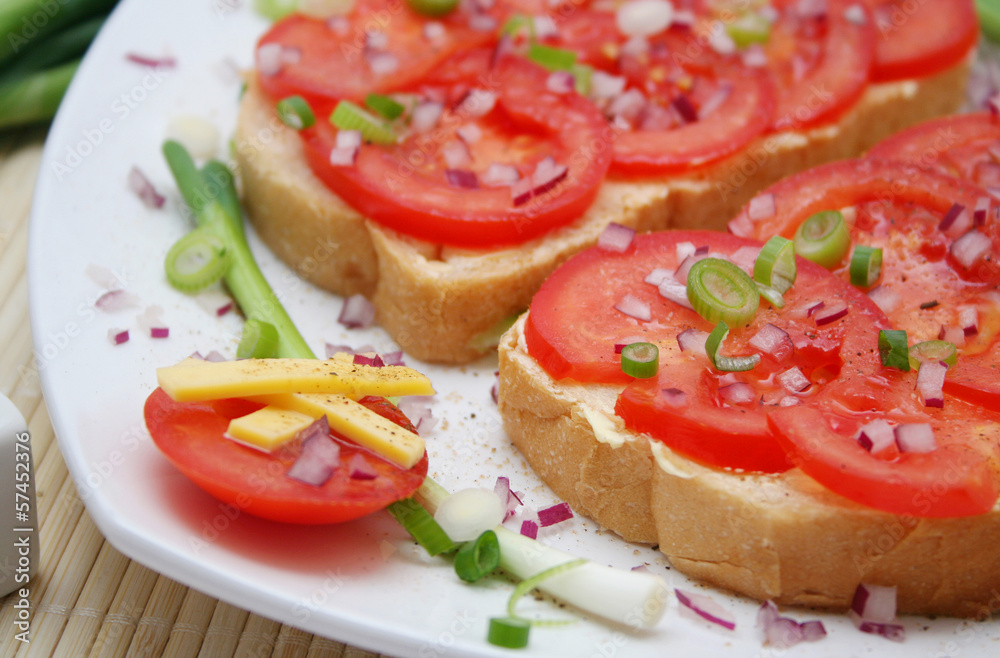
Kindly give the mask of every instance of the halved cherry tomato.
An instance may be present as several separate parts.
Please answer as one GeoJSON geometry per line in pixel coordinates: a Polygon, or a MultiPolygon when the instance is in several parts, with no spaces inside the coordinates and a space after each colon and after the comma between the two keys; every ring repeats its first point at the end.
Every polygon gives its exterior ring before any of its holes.
{"type": "MultiPolygon", "coordinates": [[[[748,343],[765,324],[773,324],[788,333],[795,353],[777,361],[767,356],[752,371],[726,374],[713,369],[705,352],[680,352],[677,335],[689,328],[709,332],[714,326],[691,310],[660,296],[657,286],[643,281],[656,268],[677,269],[677,246],[682,243],[708,247],[709,251],[727,257],[741,249],[751,255],[761,244],[714,232],[678,231],[637,236],[626,253],[618,254],[595,248],[575,256],[557,270],[533,298],[524,332],[528,351],[553,378],[600,383],[626,383],[615,408],[630,429],[649,434],[691,458],[714,465],[775,473],[790,468],[783,451],[766,427],[766,411],[784,403],[806,401],[820,395],[830,383],[843,380],[846,386],[863,389],[871,385],[869,379],[881,370],[876,347],[878,329],[888,327],[883,315],[869,299],[817,266],[800,259],[797,282],[785,297],[786,305],[781,312],[764,303],[747,327],[733,327],[723,353],[736,355],[760,353],[748,343]],[[647,380],[633,380],[622,372],[614,346],[640,341],[659,345],[659,375],[647,380]],[[814,304],[845,300],[851,307],[848,317],[819,327],[808,311],[814,304]],[[776,377],[796,366],[813,384],[799,396],[786,391],[776,377]],[[628,294],[650,307],[651,321],[640,321],[615,308],[628,294]],[[684,404],[661,392],[667,388],[684,392],[684,404]],[[751,393],[739,402],[728,396],[741,387],[751,393]]],[[[846,407],[859,406],[846,393],[839,398],[846,407]]]]}
{"type": "MultiPolygon", "coordinates": [[[[176,403],[161,389],[156,389],[146,401],[144,412],[146,424],[155,443],[171,462],[194,483],[213,496],[250,514],[275,521],[304,524],[319,524],[343,522],[370,514],[412,494],[424,480],[428,465],[426,454],[411,470],[405,470],[350,442],[338,439],[342,464],[323,486],[313,486],[287,477],[286,473],[297,457],[302,446],[293,443],[271,454],[240,445],[223,437],[230,420],[258,409],[262,405],[237,399],[195,403],[176,403]],[[368,480],[350,478],[346,463],[356,453],[362,453],[378,474],[376,478],[368,480]]],[[[411,430],[412,426],[401,412],[382,398],[364,398],[360,402],[377,413],[411,430]]]]}
{"type": "MultiPolygon", "coordinates": [[[[315,127],[303,132],[309,164],[319,179],[363,214],[394,230],[432,242],[473,247],[485,247],[522,242],[577,219],[593,201],[612,158],[606,144],[607,123],[593,105],[576,94],[560,94],[546,90],[547,71],[516,56],[504,56],[493,66],[473,78],[453,81],[463,89],[487,89],[496,92],[496,105],[486,115],[477,118],[467,114],[461,102],[446,110],[438,125],[427,133],[411,134],[395,146],[363,145],[354,166],[331,166],[329,159],[336,133],[326,122],[318,122],[315,127]],[[492,163],[516,166],[522,178],[531,176],[542,161],[551,158],[569,171],[549,189],[537,188],[531,199],[518,203],[510,185],[459,187],[450,177],[443,151],[447,144],[462,143],[469,153],[468,171],[477,175],[477,182],[492,163]],[[455,131],[474,122],[482,135],[476,140],[464,143],[455,131]]],[[[442,98],[452,98],[453,88],[435,90],[442,98]]]]}
{"type": "MultiPolygon", "coordinates": [[[[997,302],[997,286],[1000,281],[1000,226],[991,210],[979,230],[992,241],[992,250],[969,270],[956,262],[950,248],[954,241],[972,227],[971,213],[980,199],[989,197],[983,189],[955,178],[896,163],[874,160],[851,160],[825,165],[787,178],[761,194],[773,195],[776,215],[751,222],[746,209],[729,225],[734,233],[763,240],[773,235],[793,236],[797,227],[815,212],[852,207],[857,213],[851,227],[852,243],[883,248],[882,275],[877,284],[890,292],[893,299],[886,305],[886,313],[895,328],[907,330],[910,343],[938,338],[944,329],[961,326],[961,315],[965,309],[976,309],[979,332],[965,337],[964,345],[959,345],[959,360],[945,378],[945,391],[958,397],[1000,410],[1000,309],[997,302]],[[956,203],[965,206],[966,214],[950,230],[939,230],[939,223],[956,203]]],[[[849,265],[846,259],[834,271],[847,281],[849,265]]]]}
{"type": "MultiPolygon", "coordinates": [[[[996,470],[996,442],[1000,428],[996,418],[984,418],[973,409],[965,409],[947,419],[930,419],[938,447],[929,453],[903,453],[893,461],[880,459],[862,447],[853,435],[861,421],[808,406],[780,408],[769,415],[768,422],[779,442],[788,451],[791,461],[811,477],[828,489],[860,504],[892,513],[923,517],[957,517],[988,513],[998,498],[998,478],[996,470]],[[985,431],[991,432],[992,446],[976,443],[976,436],[985,431]]],[[[901,422],[927,422],[927,418],[903,418],[901,422]]]]}
{"type": "Polygon", "coordinates": [[[797,0],[782,0],[774,3],[780,11],[780,17],[773,26],[766,48],[770,61],[769,67],[777,79],[778,100],[773,127],[779,130],[810,127],[833,121],[855,104],[865,90],[874,58],[875,36],[870,15],[862,22],[853,22],[845,12],[853,4],[848,0],[829,0],[827,12],[816,15],[802,15],[797,0]]]}
{"type": "Polygon", "coordinates": [[[877,35],[875,62],[872,71],[872,81],[880,82],[912,78],[923,78],[948,69],[969,55],[978,40],[978,23],[973,0],[865,0],[873,14],[877,35]]]}

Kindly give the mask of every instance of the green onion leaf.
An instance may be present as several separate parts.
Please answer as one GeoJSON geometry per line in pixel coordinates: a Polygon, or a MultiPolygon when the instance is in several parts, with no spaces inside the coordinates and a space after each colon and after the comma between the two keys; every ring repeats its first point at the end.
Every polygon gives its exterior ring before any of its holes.
{"type": "Polygon", "coordinates": [[[253,6],[256,12],[265,18],[271,21],[277,21],[296,11],[299,6],[299,0],[254,0],[253,6]]]}
{"type": "Polygon", "coordinates": [[[168,282],[175,288],[186,293],[195,293],[216,282],[226,273],[230,263],[229,253],[223,241],[206,231],[195,229],[176,242],[168,252],[165,261],[165,269],[168,282]]]}
{"type": "Polygon", "coordinates": [[[570,71],[575,80],[575,89],[578,94],[585,96],[589,96],[592,86],[593,67],[585,64],[576,63],[570,67],[570,71]]]}
{"type": "Polygon", "coordinates": [[[895,368],[904,371],[910,371],[909,353],[906,330],[880,330],[878,336],[878,347],[882,364],[887,367],[895,368]]]}
{"type": "MultiPolygon", "coordinates": [[[[554,566],[544,570],[524,580],[516,586],[508,602],[508,614],[510,618],[521,619],[515,612],[515,607],[518,600],[542,582],[552,577],[563,573],[586,563],[586,559],[575,559],[554,566]]],[[[553,620],[544,621],[536,620],[531,620],[531,624],[542,626],[551,626],[572,623],[571,621],[553,620]]]]}
{"type": "Polygon", "coordinates": [[[649,378],[655,376],[658,370],[658,347],[654,344],[646,342],[636,342],[622,348],[621,357],[621,369],[627,375],[637,378],[649,378]]]}
{"type": "Polygon", "coordinates": [[[369,108],[381,116],[389,120],[394,120],[403,114],[405,107],[400,103],[388,96],[373,93],[369,93],[365,99],[365,105],[369,108]]]}
{"type": "Polygon", "coordinates": [[[388,145],[397,143],[397,136],[391,127],[351,101],[341,100],[330,117],[331,123],[340,130],[356,130],[360,131],[364,140],[371,143],[388,145]]]}
{"type": "Polygon", "coordinates": [[[496,533],[491,530],[486,530],[474,541],[464,543],[455,556],[454,565],[457,574],[463,581],[474,582],[497,568],[500,562],[500,548],[496,533]]]}
{"type": "Polygon", "coordinates": [[[689,271],[687,285],[687,296],[695,311],[709,322],[715,323],[723,321],[732,326],[745,325],[753,319],[759,307],[760,292],[751,278],[735,264],[718,258],[704,258],[693,265],[689,271]]]}
{"type": "Polygon", "coordinates": [[[535,38],[534,20],[524,14],[516,13],[509,17],[500,28],[500,36],[515,36],[522,28],[526,28],[529,32],[529,36],[532,42],[535,38]]]}
{"type": "Polygon", "coordinates": [[[237,349],[237,359],[258,358],[272,358],[276,356],[279,342],[277,329],[272,324],[256,318],[251,318],[246,321],[237,349]]]}
{"type": "Polygon", "coordinates": [[[912,369],[919,370],[922,363],[931,362],[945,362],[950,368],[957,364],[957,349],[954,343],[942,340],[930,340],[917,343],[908,349],[908,360],[912,369]]]}
{"type": "Polygon", "coordinates": [[[409,498],[397,502],[387,508],[396,521],[406,529],[421,546],[432,556],[453,551],[458,547],[441,528],[428,511],[413,499],[409,498]]]}
{"type": "Polygon", "coordinates": [[[850,246],[850,237],[849,230],[840,211],[822,211],[811,216],[800,225],[794,237],[794,247],[796,253],[828,269],[832,269],[842,261],[850,246]]]}
{"type": "Polygon", "coordinates": [[[715,368],[721,371],[732,372],[752,370],[761,360],[760,354],[732,357],[724,356],[720,354],[723,343],[729,333],[729,328],[725,321],[720,321],[709,335],[705,345],[707,355],[715,368]]]}
{"type": "Polygon", "coordinates": [[[458,0],[407,0],[411,8],[418,13],[426,16],[439,17],[446,15],[454,10],[459,4],[458,0]]]}
{"type": "Polygon", "coordinates": [[[797,274],[794,243],[790,240],[781,236],[773,236],[766,242],[754,264],[753,277],[755,281],[771,288],[782,294],[788,291],[795,281],[797,274]]]}
{"type": "Polygon", "coordinates": [[[489,627],[487,641],[493,645],[511,649],[527,647],[530,629],[530,623],[524,619],[507,617],[508,618],[491,618],[489,627]]]}
{"type": "Polygon", "coordinates": [[[762,14],[751,11],[745,13],[735,20],[726,24],[726,31],[738,48],[743,49],[753,44],[769,42],[771,33],[771,22],[762,14]]]}
{"type": "Polygon", "coordinates": [[[278,102],[276,108],[279,118],[285,125],[295,130],[300,130],[311,127],[315,122],[315,116],[309,104],[303,97],[297,95],[287,97],[278,102]]]}
{"type": "Polygon", "coordinates": [[[532,43],[529,47],[528,54],[529,59],[550,71],[570,71],[576,63],[577,55],[574,51],[566,49],[551,47],[536,43],[532,43]]]}
{"type": "Polygon", "coordinates": [[[849,268],[851,285],[862,288],[871,287],[878,279],[881,274],[882,259],[883,249],[863,245],[856,245],[853,251],[849,268]]]}

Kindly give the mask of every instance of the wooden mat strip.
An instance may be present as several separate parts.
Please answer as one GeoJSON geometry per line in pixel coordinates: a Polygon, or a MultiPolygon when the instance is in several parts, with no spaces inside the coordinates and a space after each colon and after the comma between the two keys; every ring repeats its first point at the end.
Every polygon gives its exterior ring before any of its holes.
{"type": "MultiPolygon", "coordinates": [[[[104,539],[83,506],[58,448],[42,396],[34,358],[27,309],[27,282],[25,272],[30,194],[40,159],[43,134],[38,130],[0,137],[0,197],[5,201],[0,225],[0,358],[0,391],[12,400],[28,421],[34,459],[40,550],[39,574],[29,583],[32,606],[31,644],[18,643],[13,633],[0,634],[0,656],[71,656],[187,658],[197,656],[224,658],[231,656],[262,658],[375,658],[374,654],[258,616],[188,588],[124,557],[104,539]]],[[[0,600],[0,628],[11,628],[16,615],[14,596],[0,600]]]]}

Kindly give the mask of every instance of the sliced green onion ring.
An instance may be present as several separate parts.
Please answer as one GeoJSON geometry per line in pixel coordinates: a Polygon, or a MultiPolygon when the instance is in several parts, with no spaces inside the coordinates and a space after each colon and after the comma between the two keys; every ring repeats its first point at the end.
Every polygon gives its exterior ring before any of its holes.
{"type": "Polygon", "coordinates": [[[906,330],[880,330],[878,336],[878,348],[883,366],[897,369],[903,371],[910,371],[909,351],[906,330]]]}
{"type": "Polygon", "coordinates": [[[658,347],[654,344],[646,342],[638,342],[624,346],[621,353],[621,369],[627,375],[637,378],[649,378],[655,376],[658,370],[658,347]]]}
{"type": "Polygon", "coordinates": [[[454,10],[459,5],[459,0],[406,0],[413,10],[425,16],[438,17],[446,15],[454,10]]]}
{"type": "Polygon", "coordinates": [[[957,364],[957,349],[955,344],[944,340],[930,340],[917,343],[908,349],[908,360],[912,369],[919,370],[922,363],[931,362],[945,362],[950,368],[957,364]]]}
{"type": "Polygon", "coordinates": [[[571,50],[548,46],[537,43],[532,43],[529,47],[528,54],[528,58],[549,71],[571,71],[577,60],[577,53],[571,50]]]}
{"type": "Polygon", "coordinates": [[[794,248],[796,253],[830,270],[840,263],[850,247],[850,235],[849,230],[841,212],[837,210],[819,212],[811,216],[799,226],[794,237],[794,248]]]}
{"type": "MultiPolygon", "coordinates": [[[[563,573],[586,563],[585,559],[579,558],[559,564],[544,570],[520,582],[514,589],[508,602],[508,614],[510,618],[519,619],[525,619],[514,613],[517,601],[544,581],[550,578],[563,573]]],[[[573,623],[573,620],[524,620],[538,626],[553,626],[573,623]]]]}
{"type": "Polygon", "coordinates": [[[745,13],[737,19],[726,24],[726,31],[738,48],[742,49],[754,44],[763,44],[769,41],[771,33],[771,22],[762,14],[754,11],[750,11],[745,13]]]}
{"type": "Polygon", "coordinates": [[[457,575],[465,582],[474,582],[496,569],[500,562],[500,548],[498,539],[495,532],[491,530],[486,530],[474,541],[464,543],[455,556],[454,565],[457,575]]]}
{"type": "Polygon", "coordinates": [[[226,273],[230,262],[230,256],[223,241],[210,233],[195,229],[176,242],[168,252],[165,261],[165,270],[168,281],[175,288],[186,293],[195,293],[216,282],[226,273]]]}
{"type": "Polygon", "coordinates": [[[584,96],[588,96],[592,88],[592,77],[594,69],[590,66],[585,64],[576,63],[570,67],[570,73],[574,76],[575,84],[575,89],[577,93],[584,96]]]}
{"type": "Polygon", "coordinates": [[[428,511],[413,499],[409,498],[397,502],[387,508],[390,513],[431,556],[450,552],[456,549],[456,545],[441,528],[428,511]]]}
{"type": "Polygon", "coordinates": [[[501,36],[515,36],[521,28],[527,28],[531,42],[535,40],[535,30],[534,21],[526,15],[521,13],[516,13],[511,16],[506,21],[501,27],[499,31],[501,36]]]}
{"type": "Polygon", "coordinates": [[[788,291],[795,281],[797,274],[795,259],[795,247],[792,241],[781,236],[772,236],[764,245],[754,264],[753,277],[756,282],[774,289],[782,294],[788,291]]]}
{"type": "Polygon", "coordinates": [[[723,321],[732,326],[742,326],[751,321],[759,308],[760,293],[754,282],[745,272],[732,262],[716,258],[705,258],[695,263],[689,271],[687,285],[687,296],[694,310],[709,322],[715,323],[723,321]]]}
{"type": "Polygon", "coordinates": [[[370,109],[388,120],[394,120],[403,114],[406,107],[389,96],[373,93],[369,93],[365,99],[365,105],[370,109]]]}
{"type": "Polygon", "coordinates": [[[852,254],[849,269],[851,285],[861,288],[869,288],[877,281],[881,274],[883,249],[863,245],[856,245],[852,254]]]}
{"type": "Polygon", "coordinates": [[[511,649],[518,649],[527,646],[531,625],[528,621],[518,618],[505,617],[507,618],[491,618],[489,627],[487,641],[493,645],[511,649]]]}
{"type": "Polygon", "coordinates": [[[747,371],[753,369],[761,360],[760,354],[732,357],[720,355],[722,346],[729,333],[729,328],[725,321],[720,321],[709,335],[705,345],[706,352],[713,365],[717,370],[729,372],[747,371]]]}
{"type": "Polygon", "coordinates": [[[297,95],[287,97],[281,100],[277,103],[276,108],[279,118],[285,125],[295,130],[301,130],[311,127],[315,122],[315,116],[309,104],[303,97],[297,95]]]}
{"type": "Polygon", "coordinates": [[[258,358],[272,358],[277,354],[279,339],[277,330],[272,324],[256,318],[251,318],[246,321],[237,350],[237,359],[258,358]]]}
{"type": "Polygon", "coordinates": [[[761,296],[765,298],[770,304],[776,308],[783,308],[785,304],[784,298],[781,292],[769,286],[756,282],[756,285],[761,296]]]}
{"type": "Polygon", "coordinates": [[[397,136],[390,126],[377,118],[367,111],[351,101],[341,100],[331,115],[330,120],[335,127],[342,130],[358,130],[365,141],[377,144],[389,145],[397,143],[397,136]]]}

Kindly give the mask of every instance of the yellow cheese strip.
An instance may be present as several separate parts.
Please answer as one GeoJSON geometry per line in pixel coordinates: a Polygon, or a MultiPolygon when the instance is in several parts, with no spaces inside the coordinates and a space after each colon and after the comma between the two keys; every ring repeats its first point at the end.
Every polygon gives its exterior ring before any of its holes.
{"type": "Polygon", "coordinates": [[[245,445],[270,453],[288,441],[295,437],[297,433],[306,428],[315,421],[314,417],[299,412],[272,406],[267,406],[249,414],[231,420],[226,433],[227,437],[245,445]]]}
{"type": "Polygon", "coordinates": [[[371,450],[406,469],[412,468],[424,455],[424,441],[420,436],[399,426],[344,395],[291,393],[253,397],[255,401],[295,411],[314,418],[325,414],[332,430],[371,450]]]}
{"type": "Polygon", "coordinates": [[[158,385],[175,401],[183,402],[287,393],[334,393],[357,397],[376,395],[385,397],[415,395],[430,395],[434,392],[429,379],[413,369],[401,366],[374,367],[354,364],[345,358],[339,357],[327,360],[305,359],[251,359],[217,362],[189,358],[175,365],[157,369],[158,385]]]}

